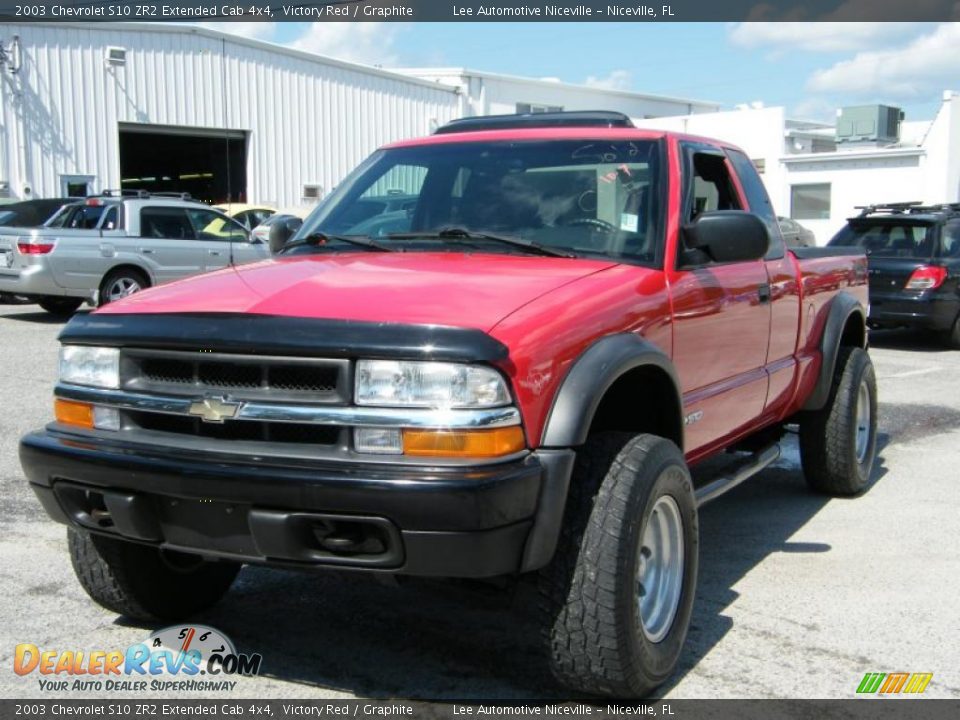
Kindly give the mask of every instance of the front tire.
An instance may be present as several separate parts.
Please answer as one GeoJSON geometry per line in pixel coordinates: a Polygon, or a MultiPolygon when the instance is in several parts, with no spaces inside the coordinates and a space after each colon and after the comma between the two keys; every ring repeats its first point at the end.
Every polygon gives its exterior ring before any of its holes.
{"type": "Polygon", "coordinates": [[[68,528],[68,544],[73,568],[81,585],[91,598],[106,609],[142,621],[175,621],[187,618],[216,604],[229,589],[241,567],[239,563],[206,561],[199,557],[183,553],[164,552],[156,548],[93,534],[68,528]]]}
{"type": "Polygon", "coordinates": [[[697,509],[692,482],[681,451],[670,441],[650,435],[604,433],[591,437],[578,453],[562,533],[554,560],[540,574],[541,617],[552,670],[558,681],[580,692],[619,697],[645,697],[666,680],[676,667],[689,627],[696,584],[698,557],[697,509]]]}
{"type": "Polygon", "coordinates": [[[868,353],[859,347],[842,347],[839,353],[828,403],[820,410],[808,413],[800,421],[800,448],[801,462],[806,480],[813,489],[830,495],[851,496],[861,492],[868,484],[876,453],[877,435],[877,393],[875,372],[868,353]]]}

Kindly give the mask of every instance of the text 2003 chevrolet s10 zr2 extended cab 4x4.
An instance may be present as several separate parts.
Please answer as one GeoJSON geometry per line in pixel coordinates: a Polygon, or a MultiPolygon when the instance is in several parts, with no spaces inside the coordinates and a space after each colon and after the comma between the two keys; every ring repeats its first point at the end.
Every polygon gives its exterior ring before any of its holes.
{"type": "Polygon", "coordinates": [[[785,249],[760,179],[744,153],[721,142],[635,129],[627,118],[609,112],[484,118],[455,121],[428,138],[390,145],[371,156],[309,217],[278,258],[154,288],[71,321],[63,331],[55,423],[22,439],[21,458],[30,482],[50,516],[69,525],[69,545],[78,578],[92,598],[111,610],[138,618],[171,619],[202,610],[225,594],[242,563],[455,577],[529,576],[540,590],[544,633],[554,675],[580,692],[643,696],[665,680],[676,665],[690,622],[698,564],[697,507],[775,460],[786,423],[799,423],[804,475],[815,490],[852,496],[867,484],[876,447],[876,384],[865,342],[866,258],[840,249],[785,249]],[[729,450],[740,463],[728,474],[694,486],[688,466],[729,450]],[[392,193],[413,197],[415,203],[378,221],[355,209],[366,198],[392,193]]]}

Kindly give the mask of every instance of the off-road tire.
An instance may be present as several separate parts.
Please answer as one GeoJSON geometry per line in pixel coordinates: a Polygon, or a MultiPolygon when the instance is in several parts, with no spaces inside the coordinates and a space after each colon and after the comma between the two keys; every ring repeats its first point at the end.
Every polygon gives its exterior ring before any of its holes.
{"type": "Polygon", "coordinates": [[[68,528],[68,544],[73,568],[80,583],[90,597],[108,610],[142,621],[173,621],[185,619],[216,604],[229,589],[241,566],[237,563],[208,561],[181,553],[163,553],[155,548],[68,528]]]}
{"type": "Polygon", "coordinates": [[[109,295],[109,290],[117,281],[125,279],[131,280],[138,285],[140,290],[150,287],[150,280],[143,272],[132,268],[121,267],[108,273],[104,278],[99,288],[98,299],[98,305],[101,306],[108,304],[112,301],[109,295]]]}
{"type": "Polygon", "coordinates": [[[591,437],[577,454],[562,530],[554,560],[538,575],[541,626],[553,674],[562,684],[582,693],[621,697],[645,697],[670,676],[678,661],[689,626],[697,579],[698,547],[697,512],[693,486],[682,453],[672,442],[649,434],[603,433],[591,437]],[[673,498],[681,514],[683,530],[684,562],[680,594],[671,626],[664,637],[655,644],[644,634],[637,608],[638,557],[642,534],[656,501],[665,494],[673,498]]]}
{"type": "Polygon", "coordinates": [[[869,354],[861,348],[845,346],[840,348],[828,401],[822,410],[805,413],[800,420],[800,451],[802,467],[806,481],[816,491],[831,495],[850,496],[861,492],[868,484],[876,453],[877,435],[877,393],[875,372],[869,354]],[[858,421],[858,400],[862,386],[866,387],[869,397],[869,433],[865,456],[858,460],[857,447],[858,421]]]}
{"type": "Polygon", "coordinates": [[[51,296],[46,296],[37,300],[37,304],[44,310],[52,315],[60,317],[66,317],[72,315],[80,306],[83,302],[82,298],[63,297],[51,296]]]}

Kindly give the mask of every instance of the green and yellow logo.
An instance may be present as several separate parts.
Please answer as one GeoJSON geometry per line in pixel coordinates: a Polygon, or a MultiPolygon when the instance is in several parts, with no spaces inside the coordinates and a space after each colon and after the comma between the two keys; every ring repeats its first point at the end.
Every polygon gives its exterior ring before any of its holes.
{"type": "Polygon", "coordinates": [[[933,677],[933,673],[908,673],[904,672],[888,673],[871,673],[866,673],[857,689],[857,694],[920,694],[924,692],[933,677]]]}

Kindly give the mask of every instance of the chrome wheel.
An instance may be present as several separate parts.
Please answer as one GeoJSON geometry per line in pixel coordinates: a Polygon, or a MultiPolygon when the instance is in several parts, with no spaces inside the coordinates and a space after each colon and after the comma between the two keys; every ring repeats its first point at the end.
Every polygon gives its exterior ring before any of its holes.
{"type": "Polygon", "coordinates": [[[127,276],[117,277],[108,287],[106,295],[108,302],[119,300],[141,290],[142,288],[139,282],[135,278],[127,276]]]}
{"type": "Polygon", "coordinates": [[[871,403],[870,390],[865,380],[860,385],[857,396],[856,421],[856,452],[857,462],[862,464],[866,458],[870,444],[871,436],[871,403]]]}
{"type": "Polygon", "coordinates": [[[638,555],[637,577],[637,609],[643,633],[650,642],[658,643],[667,635],[673,623],[681,598],[684,570],[683,520],[677,503],[671,496],[665,495],[657,499],[644,529],[638,555]]]}

